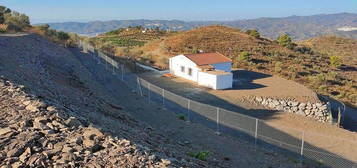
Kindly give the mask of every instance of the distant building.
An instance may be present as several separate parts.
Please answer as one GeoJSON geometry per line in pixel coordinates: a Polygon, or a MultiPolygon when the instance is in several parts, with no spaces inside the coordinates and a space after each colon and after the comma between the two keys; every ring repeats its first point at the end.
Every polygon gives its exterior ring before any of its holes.
{"type": "Polygon", "coordinates": [[[233,75],[231,71],[232,60],[229,58],[219,53],[201,53],[197,54],[184,54],[175,56],[169,59],[170,72],[174,75],[180,77],[196,82],[200,85],[208,87],[216,90],[232,88],[233,79],[233,75]]]}

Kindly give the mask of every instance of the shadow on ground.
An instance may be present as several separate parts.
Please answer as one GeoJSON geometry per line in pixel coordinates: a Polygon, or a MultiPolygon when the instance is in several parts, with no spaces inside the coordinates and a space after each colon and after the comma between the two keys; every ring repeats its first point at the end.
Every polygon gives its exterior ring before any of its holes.
{"type": "Polygon", "coordinates": [[[256,72],[244,70],[234,70],[236,71],[232,71],[233,75],[233,88],[228,90],[246,90],[262,88],[267,87],[264,85],[259,84],[252,82],[255,80],[270,77],[272,76],[270,75],[256,72]]]}

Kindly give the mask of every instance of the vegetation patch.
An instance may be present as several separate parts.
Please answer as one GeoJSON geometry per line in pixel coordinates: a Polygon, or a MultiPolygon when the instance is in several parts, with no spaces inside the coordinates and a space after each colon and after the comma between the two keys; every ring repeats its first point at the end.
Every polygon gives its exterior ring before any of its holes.
{"type": "Polygon", "coordinates": [[[200,160],[205,161],[207,160],[207,156],[208,158],[211,154],[211,152],[207,151],[200,151],[198,152],[189,152],[188,155],[192,157],[196,158],[200,160]]]}

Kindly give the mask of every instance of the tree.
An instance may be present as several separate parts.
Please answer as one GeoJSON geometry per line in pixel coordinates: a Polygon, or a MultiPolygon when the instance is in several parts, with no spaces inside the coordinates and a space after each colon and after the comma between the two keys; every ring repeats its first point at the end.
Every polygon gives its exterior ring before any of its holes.
{"type": "Polygon", "coordinates": [[[342,66],[343,62],[342,58],[338,56],[330,56],[330,65],[331,65],[336,68],[340,68],[342,66]]]}
{"type": "Polygon", "coordinates": [[[279,36],[277,40],[277,41],[279,44],[280,45],[287,48],[292,49],[294,48],[294,44],[292,43],[292,39],[288,36],[290,35],[285,34],[280,36],[279,36]]]}
{"type": "Polygon", "coordinates": [[[10,9],[5,7],[6,6],[0,6],[0,24],[3,24],[5,21],[5,16],[4,15],[8,13],[11,13],[11,10],[10,9]]]}
{"type": "Polygon", "coordinates": [[[60,32],[57,32],[57,38],[62,41],[65,41],[69,39],[70,37],[68,34],[62,31],[58,31],[60,32]]]}
{"type": "Polygon", "coordinates": [[[247,34],[251,36],[256,38],[260,38],[260,33],[255,29],[251,29],[253,30],[247,30],[246,33],[247,34]]]}
{"type": "Polygon", "coordinates": [[[4,23],[8,25],[10,30],[11,29],[17,31],[23,30],[23,29],[28,27],[30,26],[30,22],[29,17],[23,14],[21,14],[15,11],[10,12],[12,13],[5,13],[4,15],[5,21],[4,23]]]}

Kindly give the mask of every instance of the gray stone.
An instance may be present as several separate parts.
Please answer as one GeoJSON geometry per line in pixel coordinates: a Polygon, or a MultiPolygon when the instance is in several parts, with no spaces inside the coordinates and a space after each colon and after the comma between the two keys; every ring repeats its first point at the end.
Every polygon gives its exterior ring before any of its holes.
{"type": "Polygon", "coordinates": [[[23,162],[25,162],[25,161],[29,156],[30,158],[31,153],[31,149],[29,147],[24,151],[26,152],[24,152],[19,156],[19,160],[23,162]]]}
{"type": "Polygon", "coordinates": [[[26,106],[26,110],[28,110],[32,112],[35,112],[39,110],[38,106],[34,104],[30,104],[26,106]]]}
{"type": "Polygon", "coordinates": [[[71,118],[68,118],[65,122],[66,125],[70,127],[78,127],[83,124],[78,120],[78,119],[74,117],[69,117],[71,118]]]}
{"type": "Polygon", "coordinates": [[[255,100],[260,103],[261,102],[263,101],[263,98],[261,97],[256,97],[255,100]]]}
{"type": "Polygon", "coordinates": [[[4,135],[13,131],[8,127],[4,128],[0,128],[0,135],[4,135]]]}

